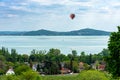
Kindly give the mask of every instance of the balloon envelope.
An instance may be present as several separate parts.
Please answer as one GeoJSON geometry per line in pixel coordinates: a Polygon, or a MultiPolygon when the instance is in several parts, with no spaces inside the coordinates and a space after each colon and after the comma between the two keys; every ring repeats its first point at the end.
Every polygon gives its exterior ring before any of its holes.
{"type": "Polygon", "coordinates": [[[73,19],[75,18],[75,14],[70,14],[70,18],[73,19]]]}

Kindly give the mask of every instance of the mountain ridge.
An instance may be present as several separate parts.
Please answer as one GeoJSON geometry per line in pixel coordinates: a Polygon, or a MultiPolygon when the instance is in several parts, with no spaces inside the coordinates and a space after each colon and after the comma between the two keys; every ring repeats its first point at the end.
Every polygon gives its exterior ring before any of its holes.
{"type": "Polygon", "coordinates": [[[0,31],[0,35],[16,35],[29,36],[36,36],[40,35],[41,37],[41,35],[52,36],[90,36],[94,35],[92,36],[97,35],[110,35],[111,32],[100,30],[93,29],[89,28],[85,28],[85,29],[76,30],[63,32],[54,31],[42,29],[34,31],[24,31],[18,32],[20,31],[16,32],[18,31],[0,31]]]}

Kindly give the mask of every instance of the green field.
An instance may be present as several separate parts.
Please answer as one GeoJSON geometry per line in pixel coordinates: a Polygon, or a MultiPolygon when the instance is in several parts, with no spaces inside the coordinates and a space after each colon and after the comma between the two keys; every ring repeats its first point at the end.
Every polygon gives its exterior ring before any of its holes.
{"type": "Polygon", "coordinates": [[[42,76],[42,79],[45,80],[80,80],[77,76],[79,75],[57,75],[59,76],[51,75],[53,76],[49,75],[51,76],[42,76]]]}

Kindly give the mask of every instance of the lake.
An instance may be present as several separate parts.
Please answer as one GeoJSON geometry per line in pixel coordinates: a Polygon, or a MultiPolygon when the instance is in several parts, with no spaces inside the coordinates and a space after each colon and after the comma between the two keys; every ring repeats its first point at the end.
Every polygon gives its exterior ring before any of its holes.
{"type": "Polygon", "coordinates": [[[9,49],[9,52],[12,48],[16,49],[19,54],[30,54],[30,53],[33,49],[40,50],[44,50],[48,51],[51,48],[57,48],[61,50],[61,54],[62,53],[66,54],[71,53],[72,50],[76,50],[78,53],[78,54],[83,51],[87,53],[85,54],[89,54],[92,53],[92,54],[101,52],[104,49],[102,48],[107,48],[108,40],[109,40],[109,36],[0,36],[0,47],[5,47],[9,49]]]}

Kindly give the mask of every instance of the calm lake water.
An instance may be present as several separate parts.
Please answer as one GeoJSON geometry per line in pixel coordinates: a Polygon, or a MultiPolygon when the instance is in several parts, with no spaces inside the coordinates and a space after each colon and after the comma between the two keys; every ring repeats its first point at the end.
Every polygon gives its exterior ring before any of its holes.
{"type": "Polygon", "coordinates": [[[30,53],[33,49],[40,50],[44,50],[48,51],[51,48],[56,48],[60,49],[62,53],[66,54],[71,53],[72,50],[76,50],[79,53],[83,51],[87,53],[87,54],[92,53],[92,54],[101,52],[104,49],[102,48],[107,48],[108,40],[109,40],[109,36],[0,36],[0,47],[3,47],[1,46],[8,48],[9,50],[13,48],[17,50],[18,53],[22,54],[26,53],[24,54],[30,54],[30,53]]]}

